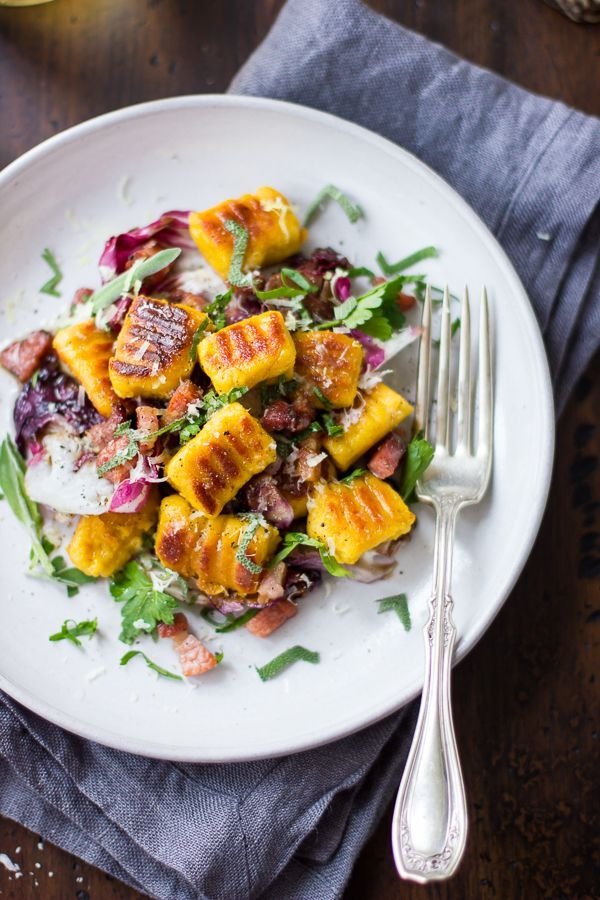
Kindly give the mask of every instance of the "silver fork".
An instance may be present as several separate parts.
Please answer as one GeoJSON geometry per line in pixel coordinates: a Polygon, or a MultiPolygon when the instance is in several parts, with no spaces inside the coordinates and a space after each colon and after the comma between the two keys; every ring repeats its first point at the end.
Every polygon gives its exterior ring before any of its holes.
{"type": "MultiPolygon", "coordinates": [[[[402,877],[421,883],[448,878],[457,868],[464,850],[468,827],[465,793],[452,719],[450,673],[456,629],[451,616],[453,601],[450,593],[454,530],[458,512],[462,507],[479,502],[486,491],[491,469],[493,429],[492,370],[487,295],[484,287],[480,309],[478,391],[475,399],[471,374],[471,338],[469,298],[466,288],[461,308],[456,424],[456,448],[452,449],[450,382],[451,324],[449,293],[446,287],[442,304],[434,459],[417,486],[418,499],[435,507],[436,521],[433,579],[429,618],[424,631],[426,658],[425,679],[418,722],[397,798],[392,825],[392,846],[397,870],[402,877]],[[472,445],[473,406],[478,406],[478,432],[474,449],[472,445]]],[[[431,293],[428,287],[424,304],[417,381],[416,425],[429,437],[431,430],[431,293]]]]}

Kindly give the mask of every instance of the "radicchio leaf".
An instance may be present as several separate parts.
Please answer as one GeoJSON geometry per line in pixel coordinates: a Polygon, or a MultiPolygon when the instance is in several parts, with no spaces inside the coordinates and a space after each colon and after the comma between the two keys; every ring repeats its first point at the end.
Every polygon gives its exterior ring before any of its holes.
{"type": "Polygon", "coordinates": [[[349,334],[361,343],[365,352],[365,362],[368,369],[375,369],[382,365],[385,360],[385,349],[371,337],[360,330],[354,329],[349,334]]]}
{"type": "Polygon", "coordinates": [[[195,244],[189,235],[189,219],[190,211],[172,210],[161,215],[158,219],[147,225],[135,228],[127,232],[111,237],[106,243],[98,264],[105,281],[123,272],[130,255],[152,237],[158,240],[166,247],[194,248],[195,244]]]}
{"type": "Polygon", "coordinates": [[[102,420],[75,380],[60,370],[56,354],[48,354],[34,377],[25,384],[16,401],[13,414],[14,418],[17,446],[24,456],[28,450],[35,455],[36,440],[44,427],[52,422],[67,422],[75,434],[80,435],[102,420]]]}

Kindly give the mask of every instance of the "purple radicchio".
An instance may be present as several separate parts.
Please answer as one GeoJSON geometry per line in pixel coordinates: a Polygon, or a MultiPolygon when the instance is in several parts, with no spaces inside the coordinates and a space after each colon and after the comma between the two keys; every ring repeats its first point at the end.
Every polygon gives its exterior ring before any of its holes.
{"type": "Polygon", "coordinates": [[[359,330],[354,329],[350,331],[351,336],[361,343],[365,352],[365,364],[368,369],[375,369],[381,366],[385,359],[385,349],[370,336],[359,330]]]}
{"type": "Polygon", "coordinates": [[[83,391],[74,379],[60,370],[56,354],[48,354],[35,376],[26,383],[17,398],[13,412],[17,446],[23,455],[28,450],[35,455],[38,437],[44,427],[52,422],[68,424],[76,435],[80,435],[102,420],[83,391]]]}
{"type": "Polygon", "coordinates": [[[137,513],[144,507],[150,496],[152,488],[149,484],[141,480],[127,480],[120,483],[113,494],[109,508],[111,512],[120,513],[137,513]]]}
{"type": "Polygon", "coordinates": [[[124,271],[129,257],[144,243],[153,238],[168,247],[174,246],[191,249],[196,246],[189,235],[189,211],[171,210],[163,214],[156,220],[149,224],[112,237],[107,241],[99,261],[99,266],[105,281],[124,271]]]}

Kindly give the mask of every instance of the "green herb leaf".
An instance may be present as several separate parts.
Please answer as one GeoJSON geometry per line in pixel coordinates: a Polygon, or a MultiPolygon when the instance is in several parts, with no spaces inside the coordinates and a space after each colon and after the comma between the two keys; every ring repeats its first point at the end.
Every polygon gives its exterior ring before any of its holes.
{"type": "Polygon", "coordinates": [[[281,548],[269,564],[269,568],[273,568],[277,563],[285,559],[296,547],[303,546],[313,548],[318,550],[324,566],[331,575],[338,577],[348,576],[350,573],[337,562],[324,543],[316,539],[308,537],[305,533],[297,532],[289,532],[285,534],[281,548]]]}
{"type": "Polygon", "coordinates": [[[393,330],[389,320],[383,316],[375,315],[361,325],[361,331],[370,336],[378,339],[382,341],[387,341],[392,336],[393,330]]]}
{"type": "Polygon", "coordinates": [[[49,249],[45,248],[42,254],[42,258],[47,264],[53,272],[53,276],[40,288],[40,292],[55,297],[60,297],[61,293],[56,289],[62,280],[63,276],[55,257],[49,249]]]}
{"type": "Polygon", "coordinates": [[[121,608],[122,626],[119,638],[125,643],[131,644],[140,634],[153,632],[159,623],[173,624],[177,602],[171,595],[155,589],[151,577],[134,559],[112,577],[110,587],[110,593],[117,602],[124,603],[121,608]]]}
{"type": "Polygon", "coordinates": [[[197,352],[199,344],[208,326],[209,319],[205,318],[200,324],[193,335],[192,342],[190,348],[190,359],[192,362],[196,362],[197,352]]]}
{"type": "Polygon", "coordinates": [[[316,397],[326,410],[331,410],[331,403],[318,386],[313,386],[313,392],[316,397]]]}
{"type": "Polygon", "coordinates": [[[362,266],[360,267],[355,267],[351,268],[348,272],[348,277],[352,278],[359,277],[367,277],[371,278],[375,277],[375,273],[367,267],[362,266]]]}
{"type": "Polygon", "coordinates": [[[249,545],[257,531],[263,522],[263,516],[255,514],[248,513],[243,515],[248,522],[242,534],[235,556],[237,562],[238,562],[252,574],[260,574],[264,568],[246,555],[249,545]]]}
{"type": "Polygon", "coordinates": [[[163,249],[149,258],[137,260],[129,269],[108,282],[91,295],[88,301],[93,315],[117,301],[124,294],[128,293],[134,283],[155,274],[176,260],[181,255],[181,249],[177,248],[163,249]]]}
{"type": "Polygon", "coordinates": [[[267,301],[283,298],[288,298],[290,299],[304,297],[307,293],[311,293],[317,290],[317,286],[310,283],[301,273],[289,268],[282,268],[280,273],[282,285],[267,291],[255,290],[256,297],[263,301],[267,301]]]}
{"type": "Polygon", "coordinates": [[[216,296],[213,301],[206,306],[203,311],[208,315],[216,330],[220,330],[227,325],[225,310],[233,296],[233,291],[230,287],[229,290],[216,296]]]}
{"type": "Polygon", "coordinates": [[[412,498],[415,486],[417,482],[432,461],[434,454],[434,448],[420,433],[412,439],[408,445],[400,490],[401,495],[405,501],[409,502],[412,498]]]}
{"type": "Polygon", "coordinates": [[[380,614],[389,611],[394,611],[400,620],[406,632],[411,631],[411,619],[408,605],[407,594],[400,594],[378,599],[377,602],[379,605],[378,613],[380,614]]]}
{"type": "Polygon", "coordinates": [[[10,435],[6,435],[0,446],[0,486],[14,515],[25,527],[31,540],[33,561],[39,565],[48,577],[53,577],[54,569],[47,553],[43,546],[41,533],[42,525],[42,516],[36,503],[30,499],[26,491],[24,477],[26,465],[10,435]]]}
{"type": "Polygon", "coordinates": [[[352,482],[356,479],[363,476],[363,475],[367,474],[368,470],[364,468],[357,468],[347,475],[340,479],[339,478],[340,483],[350,484],[352,482]]]}
{"type": "Polygon", "coordinates": [[[228,274],[228,280],[231,285],[243,287],[252,286],[252,279],[250,275],[243,273],[242,268],[249,239],[248,231],[244,227],[234,220],[226,220],[223,224],[226,229],[233,235],[234,240],[233,251],[228,274]]]}
{"type": "Polygon", "coordinates": [[[332,437],[340,435],[344,433],[344,429],[342,425],[338,424],[330,413],[325,413],[322,418],[324,428],[328,436],[332,437]]]}
{"type": "Polygon", "coordinates": [[[143,652],[139,650],[131,650],[123,655],[120,661],[120,665],[123,666],[127,665],[131,659],[137,656],[141,656],[148,667],[154,671],[160,676],[176,680],[183,680],[182,677],[159,666],[155,663],[143,652]]]}
{"type": "Polygon", "coordinates": [[[201,612],[202,617],[212,625],[217,633],[228,633],[242,627],[249,621],[257,615],[260,610],[256,608],[249,609],[239,615],[218,613],[222,619],[215,619],[213,610],[205,608],[201,612]]]}
{"type": "Polygon", "coordinates": [[[436,247],[432,246],[428,246],[419,250],[395,263],[389,263],[382,252],[378,253],[376,259],[383,273],[388,276],[399,274],[417,263],[425,259],[437,257],[439,253],[436,247]]]}
{"type": "Polygon", "coordinates": [[[363,216],[363,212],[359,205],[352,202],[346,194],[333,184],[328,184],[320,191],[315,199],[310,205],[307,211],[304,222],[305,227],[308,227],[314,220],[321,210],[324,203],[330,199],[338,203],[351,223],[354,224],[363,216]]]}
{"type": "Polygon", "coordinates": [[[260,678],[263,682],[273,679],[283,671],[298,661],[302,661],[317,665],[320,661],[320,654],[315,651],[311,651],[300,645],[295,645],[280,654],[269,662],[261,667],[255,667],[260,678]]]}
{"type": "Polygon", "coordinates": [[[66,639],[78,647],[82,646],[81,642],[78,638],[82,636],[91,636],[96,633],[98,625],[97,618],[93,620],[86,620],[79,622],[72,619],[67,619],[64,621],[60,631],[50,636],[48,641],[55,642],[66,639]]]}

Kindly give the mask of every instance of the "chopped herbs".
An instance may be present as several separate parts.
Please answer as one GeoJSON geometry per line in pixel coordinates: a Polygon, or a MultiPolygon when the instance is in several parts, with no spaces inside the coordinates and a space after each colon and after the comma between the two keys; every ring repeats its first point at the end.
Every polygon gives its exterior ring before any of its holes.
{"type": "Polygon", "coordinates": [[[320,661],[320,655],[318,652],[309,650],[301,645],[295,645],[280,654],[269,662],[261,667],[255,667],[260,678],[263,682],[273,679],[283,671],[298,661],[302,661],[317,665],[320,661]]]}
{"type": "MultiPolygon", "coordinates": [[[[64,559],[60,555],[51,559],[51,563],[53,568],[53,579],[65,585],[67,589],[67,596],[72,597],[78,594],[80,586],[96,582],[97,578],[86,574],[74,567],[67,567],[64,559]]],[[[44,546],[46,546],[45,540],[43,540],[44,546]]],[[[49,546],[54,549],[51,544],[49,546]]]]}
{"type": "Polygon", "coordinates": [[[97,618],[93,620],[86,620],[78,622],[72,619],[68,619],[64,621],[60,631],[50,636],[48,641],[55,642],[65,640],[69,641],[79,648],[82,644],[78,637],[87,636],[91,636],[95,634],[97,630],[98,622],[97,618]]]}
{"type": "Polygon", "coordinates": [[[194,334],[190,348],[190,360],[194,362],[196,361],[197,352],[199,344],[205,332],[208,325],[209,319],[205,318],[199,325],[194,334]]]}
{"type": "Polygon", "coordinates": [[[407,448],[405,462],[400,489],[400,493],[404,500],[408,502],[412,499],[415,486],[417,482],[432,461],[434,454],[434,448],[420,433],[412,438],[407,448]]]}
{"type": "Polygon", "coordinates": [[[203,311],[208,315],[217,331],[225,327],[227,323],[225,313],[226,308],[231,300],[233,295],[233,291],[231,287],[229,290],[216,296],[213,301],[206,306],[203,311]]]}
{"type": "Polygon", "coordinates": [[[354,224],[363,216],[363,212],[359,205],[352,202],[346,194],[333,184],[329,184],[322,188],[315,199],[310,205],[307,211],[304,222],[305,227],[308,227],[315,219],[326,201],[330,199],[338,203],[351,223],[354,224]]]}
{"type": "Polygon", "coordinates": [[[400,620],[406,632],[411,631],[411,619],[408,605],[407,594],[400,594],[378,599],[377,602],[379,605],[378,613],[380,614],[389,611],[394,611],[400,620]]]}
{"type": "Polygon", "coordinates": [[[297,547],[303,546],[316,549],[318,550],[325,569],[332,575],[338,577],[344,577],[350,573],[337,562],[324,543],[316,539],[308,537],[305,533],[297,532],[289,532],[285,534],[281,548],[269,564],[270,568],[274,567],[277,563],[285,559],[297,547]]]}
{"type": "Polygon", "coordinates": [[[383,273],[387,276],[399,274],[417,263],[425,259],[437,257],[439,253],[438,249],[432,245],[419,250],[395,263],[389,263],[382,252],[378,253],[376,259],[383,273]]]}
{"type": "Polygon", "coordinates": [[[42,254],[42,259],[50,268],[53,274],[51,278],[42,285],[40,292],[57,298],[61,296],[61,292],[56,289],[64,277],[53,254],[48,248],[45,248],[42,254]]]}
{"type": "Polygon", "coordinates": [[[228,633],[242,627],[249,621],[257,615],[260,610],[257,608],[252,608],[247,610],[240,615],[226,614],[221,613],[222,619],[215,619],[213,610],[206,608],[201,611],[202,617],[212,625],[214,626],[217,633],[228,633]]]}
{"type": "Polygon", "coordinates": [[[26,491],[24,478],[26,466],[24,461],[11,437],[7,434],[0,445],[0,486],[11,509],[16,518],[22,523],[28,532],[32,545],[32,561],[39,565],[47,576],[52,578],[54,574],[54,569],[42,542],[42,517],[37,504],[30,499],[26,491]]]}
{"type": "Polygon", "coordinates": [[[252,574],[261,574],[263,567],[247,556],[247,551],[250,544],[259,527],[263,524],[264,520],[263,516],[259,514],[245,513],[243,517],[248,523],[245,528],[235,554],[236,561],[238,562],[252,574]]]}
{"type": "Polygon", "coordinates": [[[155,274],[175,261],[181,255],[181,249],[177,248],[163,249],[149,258],[138,260],[127,270],[104,285],[90,296],[88,302],[94,315],[119,300],[121,296],[128,293],[137,281],[141,282],[146,278],[155,274]]]}
{"type": "Polygon", "coordinates": [[[292,269],[286,268],[282,268],[280,274],[282,285],[267,291],[255,290],[256,297],[262,301],[270,301],[275,299],[286,298],[290,299],[304,297],[307,293],[311,293],[317,290],[316,286],[312,284],[300,273],[292,269]]]}
{"type": "Polygon", "coordinates": [[[325,396],[323,392],[318,386],[313,386],[313,392],[319,401],[327,410],[331,410],[331,404],[327,397],[325,396]]]}
{"type": "Polygon", "coordinates": [[[360,267],[355,267],[351,268],[348,272],[348,277],[352,278],[359,277],[364,277],[375,278],[375,273],[371,270],[364,266],[360,267]]]}
{"type": "Polygon", "coordinates": [[[344,433],[344,427],[336,422],[331,414],[327,413],[322,416],[323,425],[328,436],[332,437],[340,435],[344,433]]]}
{"type": "Polygon", "coordinates": [[[171,595],[156,589],[150,576],[137,561],[133,560],[111,578],[110,593],[117,602],[123,603],[121,609],[122,625],[119,637],[124,643],[131,644],[140,634],[153,632],[160,623],[172,624],[174,620],[174,612],[178,603],[171,595]]]}
{"type": "Polygon", "coordinates": [[[366,474],[368,470],[364,468],[355,469],[347,475],[340,479],[339,478],[340,483],[350,484],[351,483],[358,478],[366,474]]]}
{"type": "Polygon", "coordinates": [[[123,655],[120,661],[120,665],[123,666],[127,665],[131,659],[137,656],[141,656],[148,667],[160,676],[176,680],[183,680],[182,676],[178,675],[159,666],[155,663],[143,652],[139,650],[131,650],[123,655]]]}
{"type": "Polygon", "coordinates": [[[232,234],[234,239],[233,250],[228,275],[228,280],[231,285],[242,287],[252,286],[252,279],[250,275],[243,273],[242,268],[248,244],[249,238],[248,232],[244,227],[234,220],[226,220],[223,224],[226,229],[232,234]]]}

